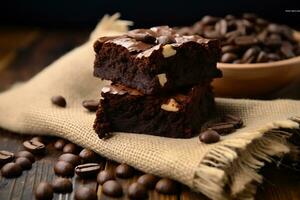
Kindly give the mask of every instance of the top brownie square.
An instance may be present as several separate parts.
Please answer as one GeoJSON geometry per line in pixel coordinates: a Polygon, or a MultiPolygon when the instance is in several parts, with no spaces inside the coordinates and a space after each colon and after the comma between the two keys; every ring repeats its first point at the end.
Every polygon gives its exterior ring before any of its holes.
{"type": "Polygon", "coordinates": [[[220,52],[220,45],[218,40],[206,39],[196,35],[192,36],[185,36],[177,34],[175,31],[167,26],[161,26],[148,29],[136,29],[128,32],[127,34],[115,37],[100,37],[94,44],[94,50],[96,53],[96,58],[94,64],[94,75],[100,78],[110,80],[114,83],[122,84],[129,87],[134,88],[145,94],[157,94],[163,91],[176,91],[182,88],[192,86],[204,82],[210,81],[214,78],[223,76],[221,71],[217,69],[216,64],[219,58],[220,52]]]}

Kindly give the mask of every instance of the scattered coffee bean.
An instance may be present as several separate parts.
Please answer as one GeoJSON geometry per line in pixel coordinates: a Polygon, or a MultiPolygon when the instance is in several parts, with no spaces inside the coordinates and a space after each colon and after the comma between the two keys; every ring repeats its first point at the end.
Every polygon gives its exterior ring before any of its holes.
{"type": "Polygon", "coordinates": [[[75,192],[75,199],[78,200],[97,200],[97,196],[96,191],[93,191],[92,189],[85,186],[80,186],[75,192]]]}
{"type": "Polygon", "coordinates": [[[102,160],[100,156],[93,151],[88,149],[84,149],[79,153],[79,157],[82,159],[83,163],[87,163],[98,162],[102,160]]]}
{"type": "Polygon", "coordinates": [[[14,153],[4,150],[1,150],[0,153],[0,166],[1,166],[9,162],[13,161],[14,157],[15,157],[14,154],[14,153]]]}
{"type": "Polygon", "coordinates": [[[216,123],[209,125],[209,129],[211,129],[217,132],[218,134],[223,135],[231,133],[235,131],[234,124],[233,124],[229,122],[219,122],[221,123],[216,123]]]}
{"type": "Polygon", "coordinates": [[[49,183],[45,182],[41,182],[36,189],[35,194],[35,196],[37,200],[51,200],[53,197],[53,189],[51,185],[49,183]]]}
{"type": "Polygon", "coordinates": [[[82,102],[82,106],[88,110],[92,112],[96,111],[97,110],[99,105],[99,101],[97,100],[85,100],[82,102]]]}
{"type": "Polygon", "coordinates": [[[243,120],[239,117],[232,115],[229,114],[225,115],[223,120],[226,122],[231,123],[235,126],[233,127],[237,129],[242,127],[243,125],[243,120]]]}
{"type": "Polygon", "coordinates": [[[54,179],[52,183],[52,186],[55,193],[71,193],[73,189],[73,187],[72,183],[68,178],[58,177],[54,179]]]}
{"type": "Polygon", "coordinates": [[[55,174],[65,177],[72,177],[74,174],[74,166],[71,164],[67,162],[63,161],[58,161],[54,166],[54,170],[55,174]]]}
{"type": "Polygon", "coordinates": [[[143,185],[147,188],[150,189],[154,189],[156,184],[158,181],[159,180],[158,177],[155,176],[151,174],[145,174],[141,176],[137,179],[137,182],[143,185]]]}
{"type": "Polygon", "coordinates": [[[32,165],[31,161],[27,158],[25,157],[20,157],[16,159],[15,162],[16,163],[20,165],[23,170],[26,170],[31,169],[32,165]]]}
{"type": "Polygon", "coordinates": [[[64,154],[65,153],[68,153],[77,154],[79,150],[78,146],[72,143],[69,143],[65,145],[63,149],[64,154]]]}
{"type": "Polygon", "coordinates": [[[115,178],[115,176],[112,170],[104,170],[100,172],[97,176],[97,182],[102,185],[107,181],[110,180],[114,180],[115,178]]]}
{"type": "Polygon", "coordinates": [[[66,101],[64,97],[59,95],[60,96],[53,96],[51,99],[51,100],[53,104],[58,106],[61,107],[66,107],[66,101]]]}
{"type": "Polygon", "coordinates": [[[95,176],[101,169],[101,165],[100,165],[97,163],[87,163],[85,164],[79,165],[75,167],[75,173],[82,178],[89,178],[95,176]]]}
{"type": "Polygon", "coordinates": [[[162,178],[164,179],[160,179],[157,183],[155,187],[156,191],[163,194],[175,194],[179,192],[179,187],[178,183],[174,181],[167,178],[162,178]]]}
{"type": "Polygon", "coordinates": [[[22,173],[22,168],[19,164],[10,162],[10,163],[5,164],[2,168],[1,171],[2,176],[8,178],[12,178],[20,176],[22,173]]]}
{"type": "Polygon", "coordinates": [[[44,140],[41,136],[38,136],[31,138],[31,141],[37,141],[43,143],[44,141],[44,140]]]}
{"type": "Polygon", "coordinates": [[[35,161],[35,158],[33,154],[31,152],[27,151],[20,151],[16,153],[15,156],[17,158],[21,157],[25,157],[29,159],[31,162],[32,163],[36,162],[35,161]]]}
{"type": "Polygon", "coordinates": [[[122,187],[117,181],[113,180],[109,180],[107,181],[102,185],[102,189],[103,193],[109,196],[114,197],[121,197],[123,193],[123,191],[122,187]]]}
{"type": "Polygon", "coordinates": [[[207,130],[201,133],[200,134],[199,138],[201,142],[208,144],[215,143],[219,141],[220,139],[220,135],[218,134],[219,133],[211,129],[207,129],[207,130]]]}
{"type": "Polygon", "coordinates": [[[54,144],[54,148],[58,150],[62,150],[64,147],[66,143],[67,142],[63,139],[58,139],[54,144]]]}
{"type": "Polygon", "coordinates": [[[132,177],[134,173],[134,169],[130,166],[124,163],[116,167],[116,176],[120,178],[128,178],[132,177]]]}
{"type": "Polygon", "coordinates": [[[137,183],[132,183],[128,188],[128,195],[130,199],[146,199],[148,196],[148,192],[146,188],[142,184],[135,182],[137,183]]]}
{"type": "Polygon", "coordinates": [[[70,163],[74,166],[76,166],[80,164],[81,164],[81,160],[80,157],[74,154],[69,153],[65,153],[61,155],[58,159],[60,161],[64,161],[70,163]]]}
{"type": "Polygon", "coordinates": [[[26,150],[34,154],[40,154],[44,153],[46,148],[44,144],[38,141],[34,140],[35,141],[30,140],[28,141],[23,142],[23,146],[24,146],[26,150]]]}

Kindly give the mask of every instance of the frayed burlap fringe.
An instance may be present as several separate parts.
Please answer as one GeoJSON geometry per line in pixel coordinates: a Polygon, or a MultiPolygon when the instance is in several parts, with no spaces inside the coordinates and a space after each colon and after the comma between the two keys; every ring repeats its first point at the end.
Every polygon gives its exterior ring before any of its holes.
{"type": "Polygon", "coordinates": [[[292,148],[292,144],[288,143],[287,139],[292,135],[292,132],[284,131],[277,131],[282,128],[291,129],[299,129],[299,125],[297,122],[290,120],[284,121],[277,121],[273,123],[269,123],[258,131],[241,133],[230,139],[225,140],[218,145],[217,147],[210,150],[204,157],[195,171],[194,184],[195,189],[209,197],[216,200],[235,199],[253,199],[256,191],[257,184],[262,182],[263,178],[258,172],[259,169],[264,166],[266,162],[271,162],[273,156],[280,157],[297,148],[292,148]]]}

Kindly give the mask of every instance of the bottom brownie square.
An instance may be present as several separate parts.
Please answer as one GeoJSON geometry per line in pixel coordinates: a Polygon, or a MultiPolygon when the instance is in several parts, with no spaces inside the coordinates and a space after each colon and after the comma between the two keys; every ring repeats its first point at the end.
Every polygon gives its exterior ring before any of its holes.
{"type": "Polygon", "coordinates": [[[102,95],[103,99],[100,100],[100,104],[96,114],[96,119],[94,125],[94,129],[101,139],[106,136],[109,132],[128,132],[154,135],[177,138],[188,138],[198,133],[203,123],[208,120],[215,108],[214,96],[211,87],[209,83],[205,83],[186,90],[179,94],[164,96],[160,96],[144,95],[138,91],[121,85],[115,85],[107,86],[102,89],[102,95]]]}

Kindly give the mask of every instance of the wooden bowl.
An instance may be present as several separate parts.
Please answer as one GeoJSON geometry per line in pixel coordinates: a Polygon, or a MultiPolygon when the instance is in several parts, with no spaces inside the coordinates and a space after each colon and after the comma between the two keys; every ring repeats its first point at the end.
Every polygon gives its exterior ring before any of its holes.
{"type": "MultiPolygon", "coordinates": [[[[213,84],[216,96],[227,97],[244,97],[246,98],[260,96],[268,94],[280,89],[286,86],[290,83],[295,80],[300,79],[300,56],[292,58],[274,62],[266,63],[242,64],[238,64],[218,63],[217,67],[222,70],[223,74],[223,78],[215,79],[213,82],[213,84]]],[[[295,37],[300,40],[300,33],[295,31],[295,37]]]]}

